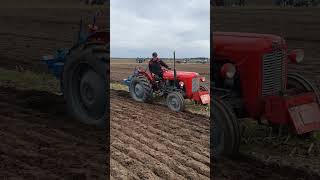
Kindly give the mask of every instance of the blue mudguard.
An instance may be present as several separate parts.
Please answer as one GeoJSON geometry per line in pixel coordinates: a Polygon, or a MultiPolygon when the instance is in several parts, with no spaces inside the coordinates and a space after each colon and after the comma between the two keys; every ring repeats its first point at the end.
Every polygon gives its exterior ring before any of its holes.
{"type": "Polygon", "coordinates": [[[47,64],[48,69],[56,78],[60,80],[63,70],[65,61],[66,53],[67,55],[68,51],[69,50],[59,49],[54,56],[50,55],[44,56],[42,57],[42,61],[47,64]]]}
{"type": "Polygon", "coordinates": [[[130,86],[131,81],[133,77],[133,75],[131,75],[127,78],[129,79],[123,79],[123,83],[128,86],[130,86]]]}

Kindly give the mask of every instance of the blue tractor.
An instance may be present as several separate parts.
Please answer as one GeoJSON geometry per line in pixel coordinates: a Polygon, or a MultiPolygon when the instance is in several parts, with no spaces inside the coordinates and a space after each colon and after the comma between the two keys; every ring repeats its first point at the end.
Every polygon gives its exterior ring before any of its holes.
{"type": "Polygon", "coordinates": [[[54,55],[43,56],[42,61],[47,65],[49,72],[55,76],[60,82],[60,89],[64,97],[68,111],[74,118],[86,124],[94,125],[105,128],[106,122],[107,81],[107,62],[109,62],[109,31],[105,30],[98,30],[96,23],[96,16],[94,16],[93,23],[88,26],[87,30],[84,30],[82,20],[80,20],[80,25],[77,42],[69,49],[58,49],[54,55]]]}

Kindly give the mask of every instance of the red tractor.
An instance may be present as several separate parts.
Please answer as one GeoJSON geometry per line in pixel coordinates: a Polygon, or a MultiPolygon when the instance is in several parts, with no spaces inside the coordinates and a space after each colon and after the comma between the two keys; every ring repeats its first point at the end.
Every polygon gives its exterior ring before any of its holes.
{"type": "Polygon", "coordinates": [[[293,73],[288,73],[288,63],[301,63],[304,57],[304,51],[298,49],[288,52],[287,45],[284,39],[275,35],[245,33],[223,32],[215,32],[213,35],[213,69],[211,73],[212,78],[211,85],[214,91],[213,108],[213,116],[214,120],[211,129],[214,153],[215,158],[221,155],[232,155],[238,152],[240,141],[239,118],[245,118],[247,117],[258,120],[259,123],[278,128],[285,128],[290,132],[297,134],[306,134],[320,129],[319,91],[313,84],[301,75],[293,73]]]}
{"type": "Polygon", "coordinates": [[[124,79],[124,83],[129,86],[130,95],[135,101],[142,102],[150,102],[154,96],[165,96],[167,105],[171,110],[176,111],[183,111],[185,106],[185,99],[190,99],[200,104],[210,104],[210,97],[208,88],[200,83],[206,82],[204,77],[199,77],[199,74],[195,72],[176,71],[175,66],[175,57],[174,60],[174,70],[169,70],[163,69],[163,80],[161,80],[154,74],[150,72],[148,68],[146,69],[139,67],[137,67],[132,75],[130,75],[128,79],[124,79]]]}

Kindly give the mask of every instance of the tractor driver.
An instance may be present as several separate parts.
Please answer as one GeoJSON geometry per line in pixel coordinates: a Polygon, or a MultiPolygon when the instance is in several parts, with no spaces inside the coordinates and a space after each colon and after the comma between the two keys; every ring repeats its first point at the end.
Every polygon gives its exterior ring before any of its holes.
{"type": "Polygon", "coordinates": [[[149,69],[153,74],[157,75],[160,79],[161,81],[163,77],[163,73],[161,67],[162,66],[168,69],[171,69],[165,62],[158,58],[158,56],[156,52],[153,52],[152,55],[152,59],[150,59],[149,64],[149,69]]]}

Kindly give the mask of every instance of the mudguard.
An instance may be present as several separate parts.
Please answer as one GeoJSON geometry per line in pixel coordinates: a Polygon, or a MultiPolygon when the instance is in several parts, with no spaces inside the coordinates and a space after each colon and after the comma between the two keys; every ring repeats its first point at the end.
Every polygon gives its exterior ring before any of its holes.
{"type": "Polygon", "coordinates": [[[49,55],[43,56],[41,60],[46,64],[48,69],[56,78],[60,80],[63,71],[65,60],[66,54],[70,51],[66,49],[59,49],[59,51],[58,49],[54,55],[49,55]]]}

